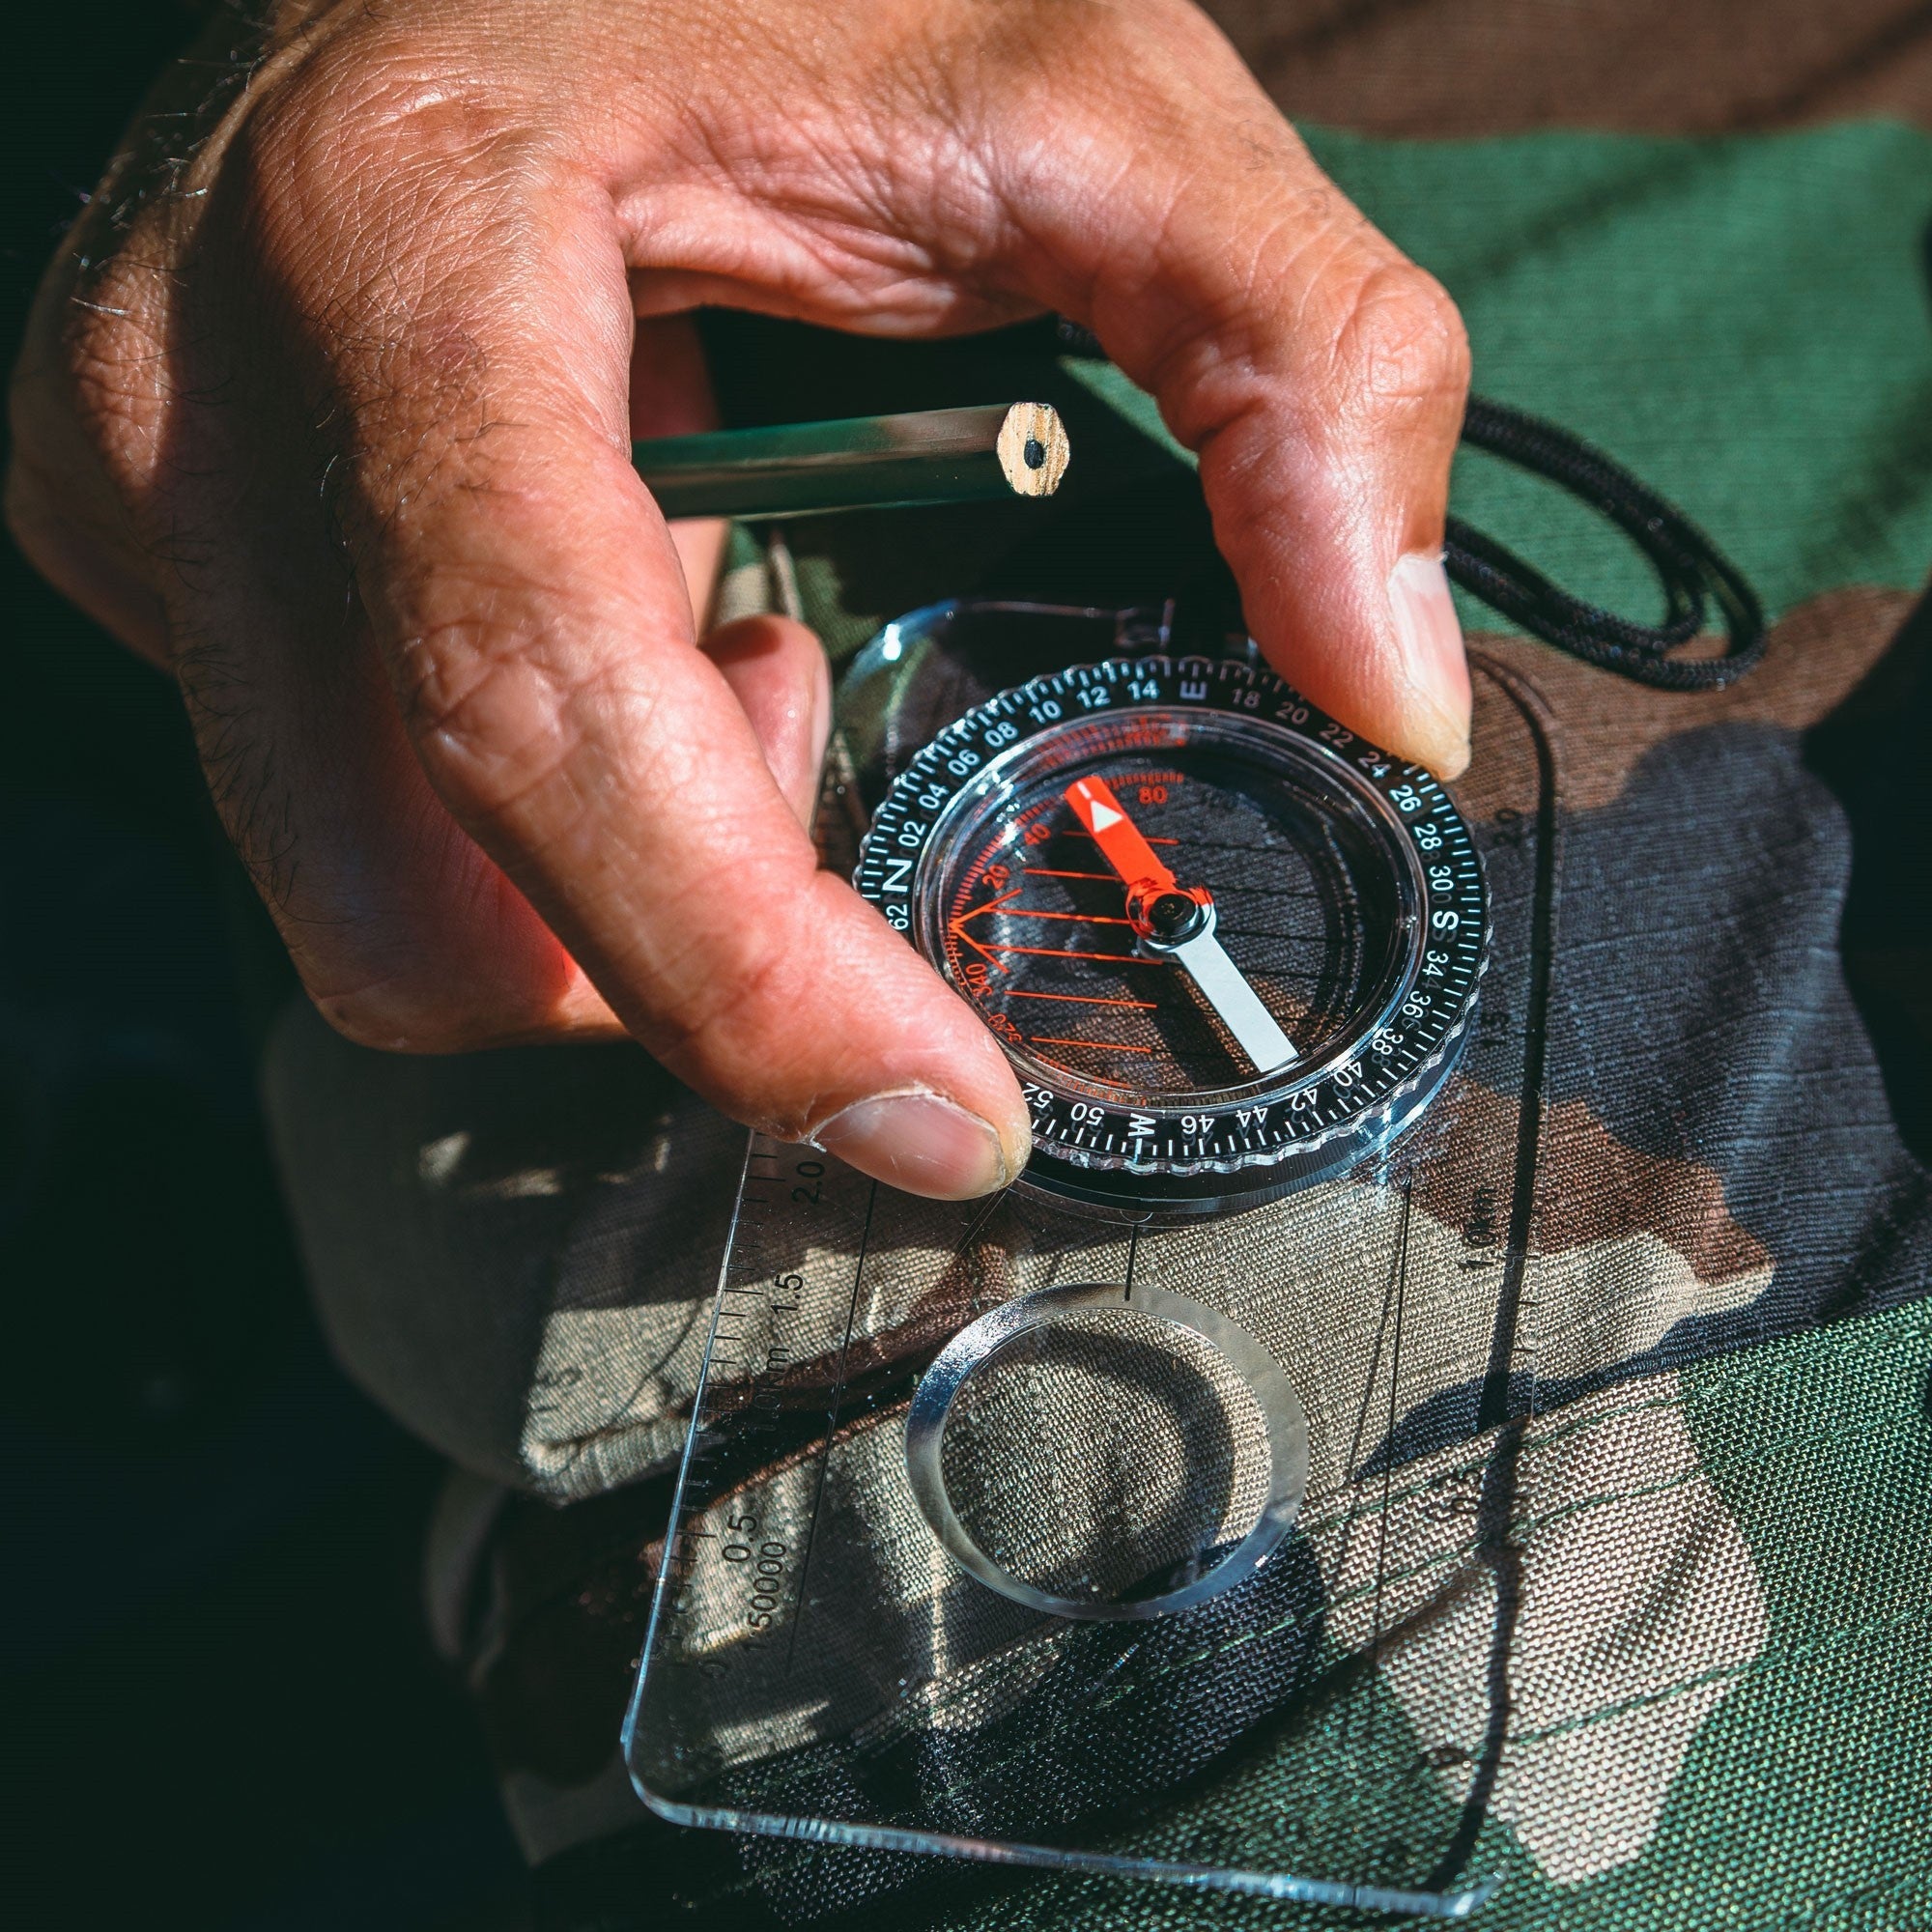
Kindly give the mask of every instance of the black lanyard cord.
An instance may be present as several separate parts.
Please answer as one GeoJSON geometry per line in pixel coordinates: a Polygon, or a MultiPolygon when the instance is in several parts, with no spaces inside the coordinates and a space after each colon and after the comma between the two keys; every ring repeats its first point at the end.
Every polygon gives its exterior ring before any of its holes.
{"type": "MultiPolygon", "coordinates": [[[[1463,588],[1534,636],[1601,668],[1649,686],[1685,692],[1719,688],[1746,674],[1763,658],[1765,618],[1756,596],[1738,569],[1689,518],[1605,453],[1551,422],[1512,407],[1471,395],[1461,435],[1463,441],[1555,484],[1612,522],[1643,552],[1659,578],[1667,605],[1662,624],[1644,625],[1567,593],[1505,546],[1452,515],[1445,522],[1444,564],[1448,573],[1463,588]],[[1717,656],[1671,656],[1706,630],[1714,603],[1728,639],[1727,650],[1717,656]]],[[[1089,330],[1057,317],[1059,353],[1104,361],[1106,353],[1089,330]]]]}
{"type": "Polygon", "coordinates": [[[1565,592],[1509,549],[1455,517],[1447,519],[1444,564],[1456,582],[1538,638],[1608,671],[1649,686],[1679,691],[1708,690],[1727,685],[1752,668],[1763,656],[1765,634],[1761,607],[1742,574],[1686,516],[1607,456],[1554,424],[1506,406],[1471,396],[1462,440],[1563,488],[1617,525],[1649,558],[1666,597],[1666,615],[1660,625],[1642,625],[1565,592]],[[1730,640],[1723,655],[1685,658],[1668,655],[1703,632],[1714,602],[1730,640]]]}

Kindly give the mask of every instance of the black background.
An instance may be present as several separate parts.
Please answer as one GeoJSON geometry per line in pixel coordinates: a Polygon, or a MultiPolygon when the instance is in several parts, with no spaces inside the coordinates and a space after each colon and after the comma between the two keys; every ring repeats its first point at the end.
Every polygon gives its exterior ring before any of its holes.
{"type": "MultiPolygon", "coordinates": [[[[257,918],[213,832],[171,689],[57,599],[7,543],[0,557],[0,1295],[10,1346],[0,1426],[6,1482],[4,1735],[18,1849],[9,1860],[8,1918],[22,1926],[512,1928],[525,1922],[524,1883],[470,1712],[423,1634],[419,1575],[421,1536],[440,1469],[350,1388],[327,1359],[304,1299],[253,1095],[254,1039],[280,987],[238,982],[236,925],[257,918]]],[[[35,281],[149,81],[196,22],[172,0],[94,0],[46,10],[4,62],[4,327],[10,368],[35,281]]]]}

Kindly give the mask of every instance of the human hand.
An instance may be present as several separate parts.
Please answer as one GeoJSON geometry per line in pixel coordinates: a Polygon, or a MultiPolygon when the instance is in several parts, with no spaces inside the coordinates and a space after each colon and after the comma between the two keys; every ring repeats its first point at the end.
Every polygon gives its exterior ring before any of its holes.
{"type": "Polygon", "coordinates": [[[428,1052],[626,1030],[720,1108],[922,1193],[966,1197],[1010,1179],[1028,1155],[1028,1112],[992,1036],[843,882],[817,869],[805,825],[830,712],[822,655],[802,626],[762,618],[700,641],[676,547],[628,461],[630,438],[702,426],[705,385],[685,309],[723,302],[890,336],[957,332],[1053,308],[1089,327],[1191,447],[1253,631],[1273,664],[1346,723],[1452,776],[1467,758],[1468,675],[1438,554],[1467,359],[1454,307],[1329,185],[1218,33],[1183,0],[1042,6],[1024,0],[286,0],[208,95],[206,65],[185,65],[138,127],[46,279],[16,382],[9,520],[30,557],[75,602],[179,679],[214,800],[321,1011],[355,1040],[428,1052]]]}

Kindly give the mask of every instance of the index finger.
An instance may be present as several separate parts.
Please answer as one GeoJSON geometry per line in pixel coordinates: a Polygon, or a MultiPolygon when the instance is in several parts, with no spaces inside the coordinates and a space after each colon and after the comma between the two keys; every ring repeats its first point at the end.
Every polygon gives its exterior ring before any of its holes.
{"type": "MultiPolygon", "coordinates": [[[[1028,295],[1090,327],[1120,367],[1154,395],[1172,434],[1197,453],[1218,544],[1236,571],[1249,626],[1270,661],[1315,700],[1364,734],[1452,778],[1467,763],[1470,691],[1462,636],[1441,559],[1449,472],[1465,404],[1469,357],[1461,320],[1444,291],[1365,220],[1326,178],[1216,29],[1192,8],[1155,10],[1137,23],[1151,42],[1132,70],[1113,64],[1120,98],[1101,99],[1064,141],[1107,194],[1081,194],[1068,183],[1063,146],[1046,153],[1026,126],[1006,129],[992,151],[1009,158],[997,179],[1014,232],[1003,268],[1028,295]]],[[[1031,114],[1030,104],[999,92],[994,112],[1031,114]]]]}

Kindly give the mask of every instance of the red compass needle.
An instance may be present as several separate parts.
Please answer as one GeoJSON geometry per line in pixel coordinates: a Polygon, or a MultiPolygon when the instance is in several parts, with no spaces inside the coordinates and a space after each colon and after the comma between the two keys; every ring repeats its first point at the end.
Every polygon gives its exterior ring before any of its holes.
{"type": "Polygon", "coordinates": [[[1131,892],[1149,895],[1180,891],[1175,877],[1151,848],[1105,781],[1094,776],[1077,780],[1065,792],[1066,800],[1106,859],[1131,892]]]}
{"type": "Polygon", "coordinates": [[[1298,1057],[1295,1048],[1215,936],[1215,907],[1210,894],[1203,888],[1181,887],[1169,867],[1160,860],[1105,781],[1090,775],[1068,785],[1064,796],[1124,886],[1128,919],[1143,948],[1180,964],[1202,997],[1259,1072],[1269,1073],[1298,1057]]]}

